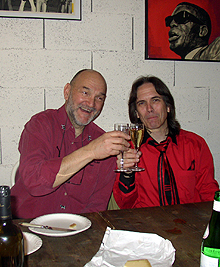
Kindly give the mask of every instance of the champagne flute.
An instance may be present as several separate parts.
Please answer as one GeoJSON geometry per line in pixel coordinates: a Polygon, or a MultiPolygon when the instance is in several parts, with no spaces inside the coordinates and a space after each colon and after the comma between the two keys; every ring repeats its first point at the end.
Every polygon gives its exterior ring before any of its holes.
{"type": "MultiPolygon", "coordinates": [[[[134,147],[137,151],[137,153],[142,142],[144,135],[144,125],[140,123],[135,123],[137,124],[131,124],[130,127],[130,132],[131,140],[134,146],[134,147]]],[[[134,168],[130,168],[130,170],[135,171],[143,171],[146,169],[138,167],[138,164],[136,163],[134,168]]]]}
{"type": "MultiPolygon", "coordinates": [[[[117,131],[121,131],[129,135],[129,124],[127,123],[118,123],[114,124],[114,130],[117,131]]],[[[120,163],[121,167],[120,168],[115,170],[115,172],[124,172],[129,171],[131,170],[127,168],[127,169],[124,168],[124,164],[123,153],[125,152],[121,151],[120,152],[122,156],[121,161],[120,159],[120,163]]]]}

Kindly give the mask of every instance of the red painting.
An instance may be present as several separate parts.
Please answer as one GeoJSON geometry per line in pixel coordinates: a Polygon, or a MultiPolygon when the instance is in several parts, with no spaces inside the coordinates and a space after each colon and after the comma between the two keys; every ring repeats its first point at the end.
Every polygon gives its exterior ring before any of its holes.
{"type": "MultiPolygon", "coordinates": [[[[170,49],[169,34],[170,26],[166,27],[165,23],[165,19],[167,16],[171,16],[177,5],[184,1],[178,0],[145,0],[146,15],[145,36],[145,59],[167,59],[184,60],[184,58],[170,49]]],[[[196,5],[204,9],[209,14],[211,21],[212,26],[211,33],[208,43],[211,44],[216,38],[220,36],[220,0],[191,0],[186,2],[188,2],[196,5]]],[[[219,60],[220,56],[220,51],[218,56],[215,57],[214,60],[219,60]]],[[[202,59],[206,61],[207,56],[202,59]]],[[[218,45],[220,48],[220,41],[218,45]]]]}

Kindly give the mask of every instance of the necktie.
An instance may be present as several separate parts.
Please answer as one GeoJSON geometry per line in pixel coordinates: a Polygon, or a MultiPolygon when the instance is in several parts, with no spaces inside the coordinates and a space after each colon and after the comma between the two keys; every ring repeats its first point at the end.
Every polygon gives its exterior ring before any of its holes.
{"type": "Polygon", "coordinates": [[[180,203],[176,184],[175,179],[173,172],[166,155],[166,151],[169,143],[171,139],[169,136],[166,140],[158,144],[155,140],[151,139],[148,143],[156,148],[160,153],[158,161],[158,166],[157,170],[158,176],[158,185],[159,193],[160,205],[169,205],[178,204],[180,203]]]}

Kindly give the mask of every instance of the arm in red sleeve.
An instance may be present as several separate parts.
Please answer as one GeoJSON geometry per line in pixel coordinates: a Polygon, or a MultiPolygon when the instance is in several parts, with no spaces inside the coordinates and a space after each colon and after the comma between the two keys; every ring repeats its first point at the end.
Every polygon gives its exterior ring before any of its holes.
{"type": "Polygon", "coordinates": [[[47,119],[40,117],[40,119],[36,116],[27,123],[23,132],[21,138],[19,145],[19,150],[21,155],[20,160],[19,172],[21,176],[20,179],[22,179],[27,191],[34,196],[42,196],[50,193],[57,189],[52,187],[57,173],[58,173],[62,159],[58,157],[58,152],[56,148],[56,138],[59,138],[59,132],[54,135],[54,131],[57,131],[56,126],[51,122],[47,121],[47,119]]]}
{"type": "Polygon", "coordinates": [[[196,188],[198,191],[201,198],[201,201],[213,201],[214,197],[215,191],[219,190],[219,186],[217,182],[214,178],[214,167],[212,155],[207,144],[206,143],[204,139],[201,139],[201,145],[199,154],[198,159],[198,165],[199,163],[198,170],[196,179],[197,181],[196,188]]]}

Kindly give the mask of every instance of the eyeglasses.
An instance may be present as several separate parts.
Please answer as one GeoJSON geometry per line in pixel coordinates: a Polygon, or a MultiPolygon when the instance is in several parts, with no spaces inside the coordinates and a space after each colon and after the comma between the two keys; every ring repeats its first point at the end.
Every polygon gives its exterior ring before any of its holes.
{"type": "Polygon", "coordinates": [[[190,13],[186,11],[182,11],[172,16],[169,16],[165,18],[165,21],[166,27],[170,27],[170,25],[173,20],[178,24],[186,24],[188,22],[194,22],[198,24],[204,24],[203,22],[196,17],[190,13]]]}

